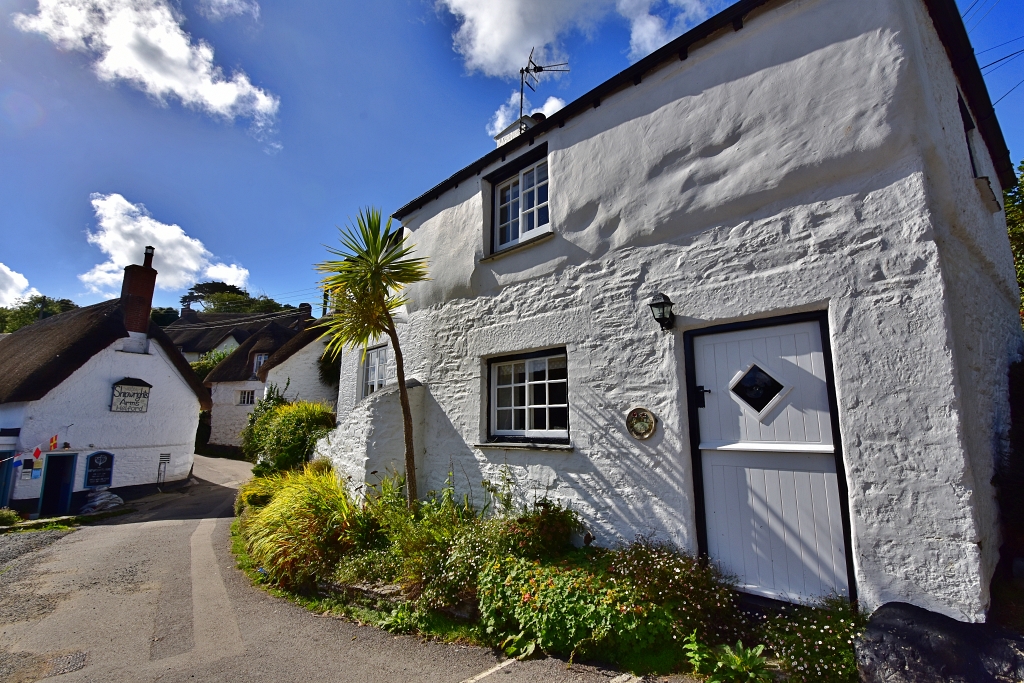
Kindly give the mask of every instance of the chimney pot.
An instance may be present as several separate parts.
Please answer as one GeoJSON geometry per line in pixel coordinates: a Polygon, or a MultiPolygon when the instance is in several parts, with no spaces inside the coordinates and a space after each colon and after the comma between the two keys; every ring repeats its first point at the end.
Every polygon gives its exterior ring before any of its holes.
{"type": "Polygon", "coordinates": [[[144,261],[143,266],[147,268],[151,268],[152,266],[153,258],[155,250],[153,246],[146,246],[144,252],[144,261]]]}

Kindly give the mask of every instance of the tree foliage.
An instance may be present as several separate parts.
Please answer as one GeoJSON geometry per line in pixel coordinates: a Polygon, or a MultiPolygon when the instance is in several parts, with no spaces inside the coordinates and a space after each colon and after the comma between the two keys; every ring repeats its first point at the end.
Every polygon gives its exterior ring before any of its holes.
{"type": "Polygon", "coordinates": [[[180,316],[177,309],[170,307],[159,307],[152,308],[150,316],[151,320],[161,327],[165,327],[169,325],[180,318],[180,316]]]}
{"type": "Polygon", "coordinates": [[[271,313],[294,307],[282,304],[263,294],[253,296],[246,290],[237,286],[218,281],[195,283],[180,300],[183,306],[191,306],[198,303],[205,312],[230,313],[271,313]]]}
{"type": "Polygon", "coordinates": [[[189,364],[192,368],[201,379],[205,380],[206,377],[217,365],[231,354],[233,350],[220,350],[214,349],[205,353],[197,360],[189,364]]]}
{"type": "Polygon", "coordinates": [[[7,308],[0,308],[0,332],[10,333],[44,318],[78,308],[74,302],[68,299],[56,299],[40,295],[33,295],[7,308]]]}
{"type": "Polygon", "coordinates": [[[344,347],[366,349],[369,344],[385,336],[390,338],[395,355],[396,371],[404,422],[406,481],[408,501],[411,507],[417,498],[411,411],[405,377],[404,362],[394,318],[395,314],[408,301],[402,293],[407,286],[427,279],[427,259],[410,257],[414,247],[408,243],[401,228],[393,230],[390,217],[382,226],[380,209],[370,207],[359,211],[355,224],[340,230],[341,249],[328,247],[329,253],[339,259],[320,262],[316,267],[319,272],[326,274],[322,281],[333,311],[322,324],[327,330],[329,356],[338,356],[344,347]]]}

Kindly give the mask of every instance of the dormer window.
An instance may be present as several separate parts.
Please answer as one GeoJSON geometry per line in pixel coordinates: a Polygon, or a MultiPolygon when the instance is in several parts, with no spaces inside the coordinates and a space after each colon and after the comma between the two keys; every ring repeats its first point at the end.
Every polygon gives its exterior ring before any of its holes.
{"type": "Polygon", "coordinates": [[[254,374],[258,372],[262,365],[266,362],[269,357],[269,354],[263,353],[258,353],[254,355],[253,372],[254,374]]]}

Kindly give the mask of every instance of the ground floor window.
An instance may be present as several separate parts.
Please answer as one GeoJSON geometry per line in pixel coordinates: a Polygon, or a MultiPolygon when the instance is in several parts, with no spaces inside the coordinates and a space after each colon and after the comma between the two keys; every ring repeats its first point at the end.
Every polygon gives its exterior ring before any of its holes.
{"type": "Polygon", "coordinates": [[[255,405],[255,390],[242,390],[238,392],[238,405],[255,405]]]}
{"type": "Polygon", "coordinates": [[[490,364],[490,436],[496,440],[539,439],[567,440],[569,436],[569,421],[567,379],[567,358],[564,348],[512,357],[493,359],[490,364]]]}
{"type": "Polygon", "coordinates": [[[363,369],[362,397],[366,397],[382,388],[387,384],[394,382],[395,378],[393,355],[387,346],[380,346],[366,350],[363,369]]]}

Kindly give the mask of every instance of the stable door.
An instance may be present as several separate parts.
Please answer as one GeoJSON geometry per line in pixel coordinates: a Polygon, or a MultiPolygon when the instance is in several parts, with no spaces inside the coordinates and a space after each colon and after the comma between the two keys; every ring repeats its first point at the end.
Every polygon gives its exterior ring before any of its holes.
{"type": "Polygon", "coordinates": [[[699,331],[690,335],[694,369],[692,393],[699,425],[699,453],[706,525],[707,553],[725,572],[734,576],[741,591],[782,600],[805,603],[830,594],[850,595],[841,501],[820,322],[814,321],[703,334],[699,331]]]}

